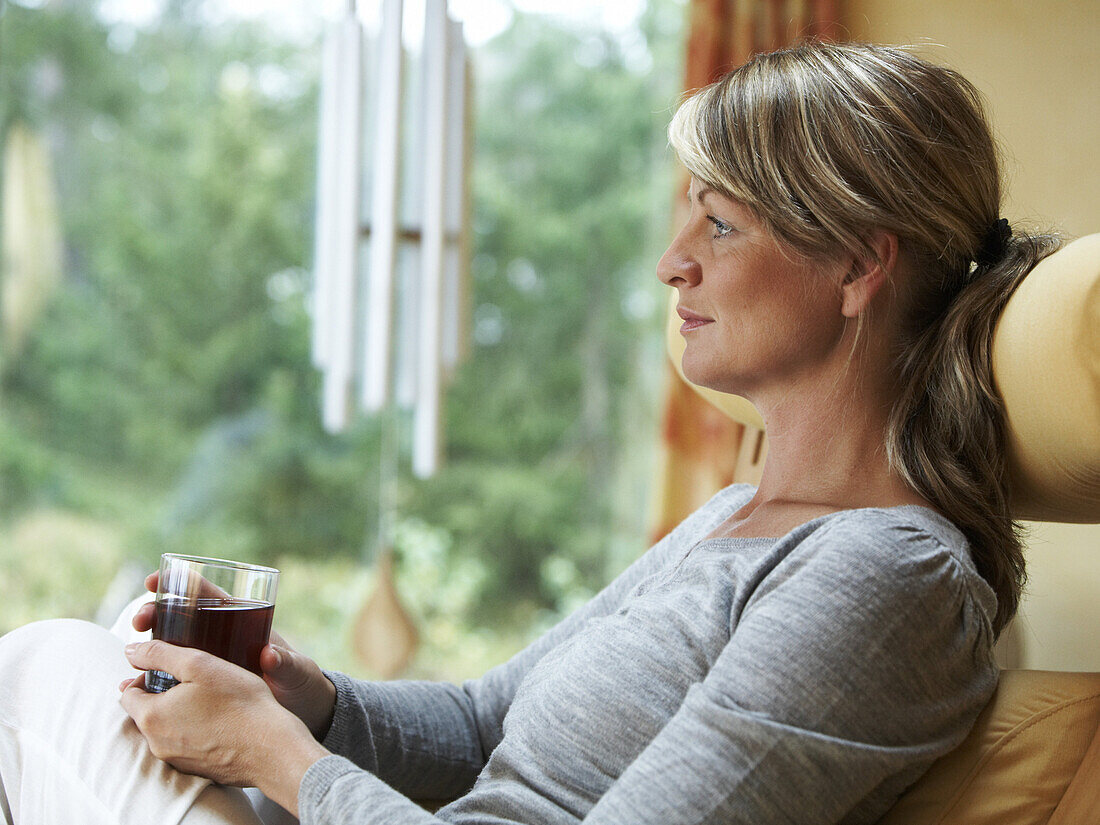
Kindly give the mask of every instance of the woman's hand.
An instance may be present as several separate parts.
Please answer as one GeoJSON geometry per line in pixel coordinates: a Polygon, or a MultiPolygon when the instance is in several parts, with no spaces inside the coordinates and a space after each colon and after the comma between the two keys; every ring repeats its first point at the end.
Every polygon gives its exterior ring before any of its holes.
{"type": "Polygon", "coordinates": [[[181,771],[204,776],[224,784],[257,787],[275,801],[292,812],[297,809],[297,792],[303,775],[312,763],[328,754],[298,717],[280,705],[264,681],[246,670],[204,652],[157,641],[128,645],[125,652],[132,666],[141,670],[156,669],[172,673],[180,683],[160,695],[144,691],[144,674],[122,683],[121,703],[147,741],[153,754],[181,771]]]}
{"type": "MultiPolygon", "coordinates": [[[[260,664],[270,691],[278,702],[301,719],[319,742],[327,732],[334,714],[336,695],[335,688],[312,659],[296,651],[276,632],[272,630],[269,644],[261,651],[260,664]]],[[[142,632],[152,629],[155,621],[155,606],[150,602],[139,609],[132,620],[133,628],[142,632]]],[[[155,572],[146,577],[145,586],[150,592],[157,592],[159,574],[155,572]]]]}
{"type": "MultiPolygon", "coordinates": [[[[270,643],[261,651],[260,664],[264,674],[264,679],[275,699],[285,708],[297,716],[319,742],[325,738],[333,718],[336,700],[336,688],[311,658],[294,650],[279,638],[280,644],[270,643]]],[[[272,633],[273,641],[277,635],[272,633]]]]}

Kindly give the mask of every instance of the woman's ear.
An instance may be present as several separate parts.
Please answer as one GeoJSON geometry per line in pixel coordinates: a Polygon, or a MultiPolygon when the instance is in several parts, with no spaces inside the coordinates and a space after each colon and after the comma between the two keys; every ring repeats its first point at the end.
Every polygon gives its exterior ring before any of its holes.
{"type": "Polygon", "coordinates": [[[866,309],[893,272],[897,264],[898,256],[898,240],[896,234],[883,230],[877,230],[866,239],[873,252],[873,257],[869,256],[853,257],[850,268],[841,286],[842,305],[841,312],[845,317],[856,318],[866,309]]]}

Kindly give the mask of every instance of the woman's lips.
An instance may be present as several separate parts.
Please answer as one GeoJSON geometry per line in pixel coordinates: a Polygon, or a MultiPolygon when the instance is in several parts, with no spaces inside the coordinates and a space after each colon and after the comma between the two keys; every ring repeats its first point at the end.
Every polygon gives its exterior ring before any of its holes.
{"type": "Polygon", "coordinates": [[[681,334],[697,329],[712,322],[713,320],[692,312],[681,307],[677,307],[677,313],[684,322],[681,326],[680,330],[681,334]]]}

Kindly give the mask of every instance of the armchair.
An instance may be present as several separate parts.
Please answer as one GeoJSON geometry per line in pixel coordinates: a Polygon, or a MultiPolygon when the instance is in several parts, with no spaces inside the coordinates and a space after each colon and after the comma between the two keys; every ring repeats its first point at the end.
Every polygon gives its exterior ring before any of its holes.
{"type": "MultiPolygon", "coordinates": [[[[993,351],[994,376],[1007,409],[1014,513],[1023,520],[1100,523],[1100,233],[1075,240],[1040,263],[1022,283],[1005,308],[996,330],[993,351]]],[[[887,825],[1079,825],[1100,822],[1100,674],[1005,670],[996,693],[961,746],[938,761],[898,802],[880,823],[887,825]]],[[[696,387],[707,400],[748,427],[737,465],[739,481],[757,481],[766,451],[759,414],[743,399],[696,387]]],[[[676,331],[680,321],[672,312],[667,347],[678,368],[685,343],[676,331]]]]}

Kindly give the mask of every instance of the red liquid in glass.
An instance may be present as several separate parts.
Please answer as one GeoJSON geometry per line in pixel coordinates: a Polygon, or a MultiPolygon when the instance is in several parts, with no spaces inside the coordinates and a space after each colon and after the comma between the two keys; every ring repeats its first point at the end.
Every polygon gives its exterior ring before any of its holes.
{"type": "MultiPolygon", "coordinates": [[[[273,616],[274,604],[252,600],[223,598],[202,598],[195,600],[186,600],[164,595],[156,603],[156,616],[153,637],[176,645],[200,649],[261,675],[260,654],[269,637],[273,616]]],[[[162,692],[178,683],[173,677],[160,671],[148,671],[146,678],[146,688],[152,692],[162,692]]]]}

